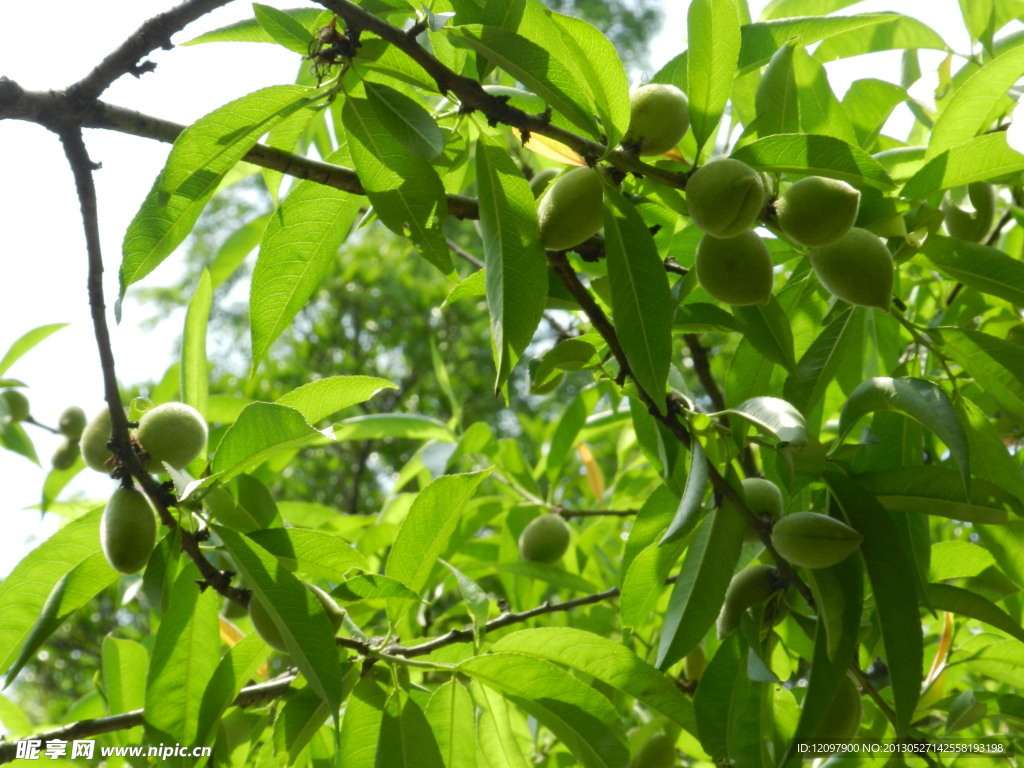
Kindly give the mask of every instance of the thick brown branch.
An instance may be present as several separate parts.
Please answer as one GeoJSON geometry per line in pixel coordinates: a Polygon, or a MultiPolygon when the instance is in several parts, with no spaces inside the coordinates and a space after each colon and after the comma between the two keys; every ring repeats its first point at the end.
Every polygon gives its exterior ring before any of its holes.
{"type": "MultiPolygon", "coordinates": [[[[97,101],[74,103],[66,93],[61,91],[33,92],[23,90],[16,82],[0,77],[0,119],[16,119],[37,123],[58,132],[66,125],[106,129],[172,144],[185,126],[135,111],[97,101]]],[[[293,177],[307,180],[363,196],[365,192],[356,173],[351,169],[303,157],[258,143],[242,159],[258,166],[276,170],[293,177]]],[[[448,213],[460,219],[474,219],[478,217],[477,201],[469,196],[447,195],[448,213]]]]}
{"type": "Polygon", "coordinates": [[[153,65],[139,65],[139,61],[157,48],[171,49],[171,36],[210,11],[227,4],[230,0],[187,0],[174,8],[156,15],[146,21],[121,45],[106,57],[84,78],[69,89],[69,93],[76,101],[89,101],[97,98],[115,81],[125,74],[139,75],[143,72],[152,69],[153,65]]]}

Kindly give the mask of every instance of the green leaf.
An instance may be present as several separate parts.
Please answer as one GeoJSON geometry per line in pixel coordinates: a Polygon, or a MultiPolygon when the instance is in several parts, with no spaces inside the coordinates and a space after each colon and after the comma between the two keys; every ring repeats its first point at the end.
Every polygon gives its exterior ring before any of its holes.
{"type": "Polygon", "coordinates": [[[607,186],[605,193],[604,228],[613,317],[616,331],[629,365],[640,387],[647,393],[661,413],[665,413],[665,390],[669,369],[672,346],[671,332],[675,303],[668,282],[667,275],[650,232],[634,206],[615,190],[607,186]]]}
{"type": "Polygon", "coordinates": [[[948,352],[981,387],[1005,410],[1018,416],[1024,416],[1024,353],[1021,346],[988,334],[964,328],[941,328],[943,350],[948,352]]]}
{"type": "Polygon", "coordinates": [[[741,38],[741,24],[739,11],[734,0],[694,0],[690,5],[687,16],[688,47],[687,89],[691,129],[696,141],[698,153],[714,134],[729,98],[740,52],[741,38]]]}
{"type": "Polygon", "coordinates": [[[930,431],[946,445],[960,469],[965,489],[969,489],[970,477],[969,445],[966,433],[948,396],[942,388],[928,380],[908,377],[898,378],[876,377],[862,382],[850,395],[842,409],[839,425],[839,435],[840,441],[848,435],[857,421],[869,412],[891,410],[901,412],[915,420],[930,431]]]}
{"type": "Polygon", "coordinates": [[[887,50],[912,50],[921,48],[948,51],[949,47],[938,33],[914,17],[892,14],[890,18],[873,27],[855,29],[828,38],[815,50],[815,58],[824,62],[887,50]]]}
{"type": "Polygon", "coordinates": [[[605,135],[604,142],[610,149],[618,144],[628,125],[630,117],[630,100],[628,79],[614,44],[592,25],[581,19],[552,12],[551,17],[562,33],[561,41],[573,56],[575,64],[583,74],[582,83],[588,87],[605,135]]]}
{"type": "Polygon", "coordinates": [[[197,744],[208,744],[212,742],[221,717],[235,699],[240,691],[255,675],[266,659],[270,649],[256,633],[251,633],[242,638],[221,657],[205,691],[201,702],[198,720],[197,744]]]}
{"type": "Polygon", "coordinates": [[[474,24],[447,28],[449,39],[455,46],[472,50],[503,69],[531,91],[541,97],[556,111],[593,138],[598,138],[601,132],[593,116],[593,107],[579,79],[565,60],[565,49],[560,47],[546,48],[513,32],[499,28],[474,24]]]}
{"type": "Polygon", "coordinates": [[[66,574],[100,551],[99,523],[103,510],[101,506],[64,526],[20,561],[0,585],[0,669],[7,670],[20,653],[54,588],[66,574]]]}
{"type": "Polygon", "coordinates": [[[783,394],[801,413],[811,413],[824,397],[829,385],[835,378],[845,356],[855,349],[859,339],[859,330],[862,313],[855,309],[837,313],[806,350],[797,363],[794,371],[787,379],[783,388],[783,394]]]}
{"type": "Polygon", "coordinates": [[[659,547],[681,540],[691,532],[699,520],[703,500],[707,490],[708,462],[702,445],[699,439],[694,438],[692,442],[690,462],[685,488],[672,520],[658,543],[659,547]]]}
{"type": "Polygon", "coordinates": [[[145,646],[132,640],[116,638],[110,634],[103,638],[101,646],[101,665],[104,695],[106,699],[108,714],[120,714],[144,707],[144,686],[139,683],[146,678],[149,662],[149,655],[145,646]]]}
{"type": "Polygon", "coordinates": [[[272,86],[255,92],[220,107],[184,130],[177,138],[166,163],[145,201],[129,226],[124,238],[120,280],[122,297],[129,286],[143,278],[159,265],[190,233],[199,215],[225,175],[275,123],[319,97],[312,89],[299,86],[272,86]]]}
{"type": "MultiPolygon", "coordinates": [[[[276,43],[271,34],[254,18],[244,20],[212,30],[182,44],[191,45],[216,42],[243,42],[276,43]]],[[[317,21],[323,11],[315,8],[297,8],[283,11],[312,33],[315,28],[317,21]]],[[[308,52],[304,50],[300,52],[304,55],[308,52]]]]}
{"type": "Polygon", "coordinates": [[[909,98],[906,91],[899,86],[880,79],[866,78],[854,81],[843,97],[842,106],[857,136],[857,144],[864,149],[870,148],[896,106],[909,98]]]}
{"type": "Polygon", "coordinates": [[[623,725],[615,709],[601,693],[548,661],[515,653],[491,653],[467,659],[458,665],[459,671],[499,691],[553,732],[585,768],[619,768],[629,761],[623,725]]]}
{"type": "Polygon", "coordinates": [[[793,58],[798,44],[799,38],[788,41],[773,54],[757,88],[755,96],[755,104],[757,115],[756,129],[758,136],[763,137],[781,134],[794,134],[800,132],[800,114],[799,95],[793,71],[793,58]]]}
{"type": "Polygon", "coordinates": [[[439,557],[444,553],[450,538],[458,524],[463,506],[472,496],[480,482],[488,475],[489,470],[468,474],[442,476],[427,485],[417,496],[404,520],[388,557],[385,569],[386,576],[399,580],[418,594],[424,590],[439,557]]]}
{"type": "Polygon", "coordinates": [[[569,627],[548,627],[521,630],[505,636],[492,645],[492,653],[507,652],[543,659],[563,665],[589,676],[628,695],[691,733],[697,731],[691,703],[670,678],[650,665],[620,643],[583,630],[569,627]]]}
{"type": "Polygon", "coordinates": [[[185,327],[182,341],[181,358],[181,391],[184,402],[192,406],[205,417],[209,392],[206,347],[208,319],[212,305],[212,285],[209,271],[204,268],[186,313],[185,327]]]}
{"type": "Polygon", "coordinates": [[[941,582],[949,579],[968,578],[979,575],[989,567],[998,567],[994,557],[988,550],[977,544],[965,541],[941,541],[931,545],[928,579],[933,582],[941,582]]]}
{"type": "Polygon", "coordinates": [[[930,600],[935,608],[984,622],[1004,632],[1019,641],[1024,642],[1024,628],[1013,618],[994,603],[973,591],[946,584],[929,584],[928,591],[930,600]]]}
{"type": "Polygon", "coordinates": [[[274,557],[261,551],[260,547],[251,545],[247,538],[227,528],[214,525],[213,529],[223,542],[239,573],[253,592],[253,599],[260,599],[289,650],[293,661],[309,683],[326,703],[336,719],[341,700],[342,681],[333,629],[320,601],[274,557]]]}
{"type": "Polygon", "coordinates": [[[368,570],[368,565],[364,556],[349,544],[336,536],[322,531],[293,528],[270,528],[248,532],[247,536],[276,557],[291,569],[296,569],[312,577],[317,577],[340,582],[345,580],[352,569],[368,570]]]}
{"type": "Polygon", "coordinates": [[[738,675],[745,674],[744,649],[740,632],[734,632],[719,646],[703,674],[694,698],[694,706],[701,746],[712,759],[725,761],[728,757],[731,726],[729,715],[738,675]]]}
{"type": "Polygon", "coordinates": [[[458,680],[453,678],[435,689],[428,702],[424,713],[430,725],[443,758],[444,768],[477,768],[477,747],[476,740],[468,736],[476,730],[476,711],[471,697],[464,685],[458,680]]]}
{"type": "Polygon", "coordinates": [[[750,344],[766,358],[792,372],[796,367],[793,336],[789,319],[777,299],[773,296],[767,305],[733,306],[732,311],[740,331],[750,344]]]}
{"type": "Polygon", "coordinates": [[[836,472],[826,472],[824,478],[851,525],[865,537],[860,547],[871,585],[892,683],[896,716],[895,728],[898,736],[903,737],[908,733],[922,684],[923,641],[918,602],[913,579],[908,578],[914,567],[910,557],[901,544],[900,537],[892,520],[876,499],[854,481],[836,472]]]}
{"type": "Polygon", "coordinates": [[[487,301],[491,320],[492,343],[497,371],[494,389],[500,391],[523,353],[532,340],[544,311],[547,293],[547,264],[537,228],[536,204],[528,183],[504,148],[491,144],[480,138],[476,150],[476,181],[479,203],[481,236],[484,254],[487,301]]]}
{"type": "Polygon", "coordinates": [[[288,765],[294,764],[298,756],[324,724],[329,715],[326,705],[313,688],[307,687],[300,689],[290,690],[286,693],[282,704],[278,710],[274,724],[273,737],[275,752],[280,760],[285,758],[288,765]]]}
{"type": "Polygon", "coordinates": [[[436,740],[424,713],[417,703],[404,690],[396,689],[390,694],[385,705],[377,748],[376,761],[377,768],[445,768],[445,764],[436,740]]]}
{"type": "Polygon", "coordinates": [[[522,743],[513,730],[512,723],[515,713],[511,712],[505,699],[497,693],[478,682],[472,682],[471,689],[473,698],[480,711],[477,723],[480,752],[484,758],[488,768],[530,768],[530,764],[523,753],[522,743]]]}
{"type": "Polygon", "coordinates": [[[444,150],[444,135],[437,123],[421,104],[398,90],[384,84],[367,81],[365,85],[367,100],[376,111],[378,119],[405,148],[413,156],[433,160],[439,158],[444,150]]]}
{"type": "Polygon", "coordinates": [[[441,225],[447,213],[445,189],[433,166],[426,159],[410,154],[392,134],[387,124],[382,121],[373,105],[356,90],[346,97],[342,109],[342,119],[349,138],[349,147],[355,168],[378,217],[392,231],[413,241],[424,257],[447,276],[454,271],[441,225]]]}
{"type": "Polygon", "coordinates": [[[57,323],[38,327],[22,335],[8,349],[0,361],[0,376],[4,375],[17,360],[49,336],[67,326],[67,323],[57,323]]]}
{"type": "Polygon", "coordinates": [[[831,136],[796,134],[780,134],[759,139],[736,150],[730,156],[758,170],[826,176],[846,181],[856,186],[870,186],[886,192],[895,186],[882,165],[870,155],[858,147],[831,136]]]}
{"type": "Polygon", "coordinates": [[[341,727],[338,754],[345,756],[345,768],[376,768],[376,759],[378,744],[387,696],[380,683],[371,675],[362,678],[355,686],[347,700],[341,727]]]}
{"type": "Polygon", "coordinates": [[[919,466],[867,473],[855,476],[856,481],[879,500],[882,506],[892,512],[938,515],[956,520],[988,524],[1001,524],[1007,521],[1006,507],[1010,506],[1018,514],[1024,515],[1024,502],[998,487],[978,478],[972,479],[970,497],[965,493],[962,478],[948,466],[919,466]]]}
{"type": "Polygon", "coordinates": [[[300,412],[294,408],[272,403],[254,402],[244,408],[238,418],[224,434],[213,458],[212,469],[214,473],[221,473],[222,482],[255,466],[277,452],[324,436],[307,423],[300,412]]]}
{"type": "Polygon", "coordinates": [[[805,446],[809,440],[805,421],[802,415],[791,403],[778,398],[763,396],[748,399],[737,406],[711,415],[729,415],[739,417],[753,424],[763,431],[773,436],[782,443],[799,447],[805,446]]]}
{"type": "Polygon", "coordinates": [[[853,30],[864,28],[873,28],[903,17],[894,13],[867,13],[850,16],[840,17],[786,19],[744,25],[741,29],[742,41],[739,63],[739,74],[744,74],[757,68],[767,62],[776,51],[790,39],[799,38],[804,46],[853,30]]]}
{"type": "Polygon", "coordinates": [[[977,136],[989,127],[989,118],[993,105],[1006,94],[1017,81],[1024,70],[1024,46],[1015,46],[1004,52],[982,66],[956,89],[943,108],[936,121],[929,138],[925,158],[929,160],[977,136]]]}
{"type": "Polygon", "coordinates": [[[854,4],[860,0],[771,0],[761,12],[761,18],[765,20],[782,19],[791,17],[814,16],[824,16],[841,9],[854,4]]]}
{"type": "Polygon", "coordinates": [[[92,601],[95,596],[119,578],[119,574],[108,564],[102,552],[95,552],[63,575],[53,588],[42,607],[30,632],[21,647],[19,655],[7,669],[4,687],[10,685],[24,665],[32,660],[38,650],[65,621],[78,610],[92,601]]]}
{"type": "Polygon", "coordinates": [[[371,440],[391,438],[407,439],[424,441],[435,440],[442,442],[456,442],[455,434],[443,423],[425,416],[398,414],[373,414],[345,419],[334,426],[334,440],[371,440]]]}
{"type": "MultiPolygon", "coordinates": [[[[273,343],[290,324],[298,312],[306,306],[331,266],[336,261],[339,247],[346,237],[363,202],[359,196],[307,180],[299,182],[271,216],[264,232],[250,287],[249,309],[252,341],[252,370],[256,369],[273,343]]],[[[339,152],[326,158],[328,162],[337,162],[339,152]]]]}
{"type": "Polygon", "coordinates": [[[723,604],[726,592],[740,555],[745,521],[736,510],[722,507],[706,517],[695,534],[685,555],[679,576],[673,589],[660,637],[656,666],[663,670],[680,660],[698,644],[715,621],[723,604]]]}
{"type": "Polygon", "coordinates": [[[1004,299],[1019,307],[1024,306],[1024,263],[996,248],[933,234],[928,237],[921,250],[926,259],[949,277],[983,293],[1004,299]]]}
{"type": "Polygon", "coordinates": [[[290,14],[272,7],[253,2],[253,8],[256,20],[274,41],[291,51],[305,57],[309,54],[309,48],[312,38],[308,30],[300,21],[290,14]]]}
{"type": "Polygon", "coordinates": [[[301,413],[308,423],[313,423],[320,421],[354,405],[365,402],[384,389],[398,389],[396,384],[381,378],[354,375],[352,376],[335,376],[316,380],[297,388],[277,399],[276,404],[293,408],[301,413]]]}
{"type": "Polygon", "coordinates": [[[908,180],[899,195],[912,200],[924,198],[940,190],[966,185],[973,182],[988,181],[1024,171],[1024,155],[1008,146],[1005,131],[996,131],[970,140],[944,151],[927,163],[908,180]]]}
{"type": "Polygon", "coordinates": [[[198,733],[198,721],[202,700],[219,661],[218,596],[213,590],[201,590],[197,582],[200,578],[198,568],[190,562],[179,573],[171,589],[169,607],[162,617],[155,638],[146,683],[145,706],[145,720],[147,739],[153,742],[195,743],[198,733]]]}
{"type": "Polygon", "coordinates": [[[379,574],[364,574],[346,580],[333,589],[331,594],[344,604],[366,600],[387,600],[391,599],[410,600],[419,600],[419,595],[400,582],[379,574]]]}
{"type": "Polygon", "coordinates": [[[245,259],[259,244],[271,214],[267,213],[256,217],[246,222],[228,236],[216,253],[212,263],[208,267],[211,278],[212,288],[216,289],[235,272],[245,259]]]}

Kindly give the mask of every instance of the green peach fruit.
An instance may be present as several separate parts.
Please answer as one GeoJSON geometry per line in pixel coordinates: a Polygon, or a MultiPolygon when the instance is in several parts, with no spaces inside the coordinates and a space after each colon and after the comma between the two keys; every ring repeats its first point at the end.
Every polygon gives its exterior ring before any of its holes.
{"type": "Polygon", "coordinates": [[[674,741],[664,733],[657,733],[642,745],[631,764],[631,768],[674,768],[677,764],[676,750],[674,741]]]}
{"type": "Polygon", "coordinates": [[[58,428],[59,432],[72,440],[79,440],[87,423],[87,418],[85,413],[82,409],[75,406],[72,406],[65,409],[62,413],[59,419],[58,428]]]}
{"type": "Polygon", "coordinates": [[[597,233],[603,226],[603,184],[598,171],[589,167],[580,167],[567,172],[553,182],[538,204],[538,221],[541,241],[547,250],[563,250],[575,247],[597,233]]]}
{"type": "Polygon", "coordinates": [[[115,569],[124,574],[134,574],[141,570],[147,563],[156,543],[157,527],[154,511],[145,495],[138,490],[120,487],[114,492],[108,501],[101,518],[100,529],[101,546],[108,563],[115,569]]]}
{"type": "Polygon", "coordinates": [[[545,191],[554,179],[559,175],[560,171],[555,168],[545,168],[535,173],[528,183],[535,199],[538,199],[545,191]]]}
{"type": "MultiPolygon", "coordinates": [[[[249,615],[254,628],[261,638],[270,646],[283,652],[290,652],[281,633],[262,600],[253,592],[249,604],[249,615]]],[[[335,634],[340,628],[345,612],[333,599],[328,593],[312,584],[304,584],[317,599],[323,607],[335,634]]]]}
{"type": "Polygon", "coordinates": [[[858,549],[863,539],[861,534],[841,521],[824,514],[813,512],[799,512],[782,517],[773,527],[771,538],[774,547],[784,559],[795,565],[808,568],[825,568],[836,564],[858,549]]]}
{"type": "Polygon", "coordinates": [[[947,232],[954,238],[972,242],[981,242],[991,229],[995,219],[996,191],[993,185],[981,182],[968,184],[965,192],[961,190],[947,194],[942,200],[940,207],[945,217],[944,221],[947,232]],[[969,201],[973,211],[958,207],[957,200],[962,201],[965,196],[969,201]]]}
{"type": "Polygon", "coordinates": [[[201,415],[192,407],[180,402],[170,402],[155,407],[144,413],[140,420],[137,435],[139,444],[149,456],[151,466],[160,467],[160,462],[165,462],[176,469],[181,469],[198,457],[206,446],[207,438],[207,425],[201,415]]]}
{"type": "Polygon", "coordinates": [[[668,84],[647,84],[634,89],[630,96],[630,123],[622,141],[623,146],[629,148],[638,147],[638,154],[644,156],[663,154],[675,148],[689,127],[688,101],[685,95],[680,89],[668,84]]]}
{"type": "Polygon", "coordinates": [[[766,191],[761,176],[754,170],[742,162],[729,158],[717,158],[704,165],[689,178],[685,190],[688,209],[693,222],[703,231],[717,238],[735,237],[754,224],[765,203],[766,191]]]}
{"type": "Polygon", "coordinates": [[[28,419],[30,414],[30,408],[28,399],[23,393],[15,389],[9,389],[0,393],[0,397],[4,400],[6,406],[8,417],[11,422],[19,422],[28,419]]]}
{"type": "Polygon", "coordinates": [[[109,410],[104,408],[88,423],[83,431],[80,441],[80,445],[83,458],[87,466],[99,472],[110,473],[113,469],[113,455],[107,446],[111,439],[111,416],[109,410]]]}
{"type": "Polygon", "coordinates": [[[774,567],[761,564],[749,567],[736,574],[730,582],[723,605],[720,611],[716,624],[718,638],[723,639],[739,626],[742,617],[746,610],[767,601],[779,588],[778,573],[774,567]]]}
{"type": "Polygon", "coordinates": [[[840,180],[811,175],[792,184],[775,204],[779,226],[788,237],[805,246],[821,246],[834,242],[844,235],[854,224],[859,209],[860,191],[840,180]]]}
{"type": "Polygon", "coordinates": [[[837,742],[849,740],[855,736],[859,729],[862,718],[862,706],[860,690],[848,672],[843,678],[825,717],[810,737],[811,739],[833,741],[837,742]]]}
{"type": "MultiPolygon", "coordinates": [[[[781,517],[784,509],[784,501],[780,490],[776,484],[768,480],[760,478],[747,478],[742,481],[742,492],[746,503],[751,512],[763,519],[774,521],[781,517]]],[[[753,526],[748,524],[744,534],[744,541],[750,543],[760,541],[757,531],[753,526]]]]}
{"type": "Polygon", "coordinates": [[[707,658],[702,645],[698,645],[685,656],[683,660],[683,670],[685,677],[688,681],[695,682],[701,678],[707,666],[707,658]]]}
{"type": "Polygon", "coordinates": [[[80,450],[77,441],[66,438],[55,451],[51,459],[51,463],[54,469],[59,470],[65,470],[69,469],[74,465],[80,454],[80,450]]]}
{"type": "Polygon", "coordinates": [[[769,303],[774,282],[773,266],[769,251],[759,235],[748,229],[733,237],[721,238],[706,233],[696,249],[695,268],[698,281],[707,293],[719,301],[736,306],[744,306],[769,303]]]}
{"type": "Polygon", "coordinates": [[[570,530],[568,525],[561,516],[554,514],[545,514],[531,521],[524,529],[519,539],[519,548],[522,559],[526,561],[551,564],[557,562],[565,554],[570,542],[570,530]]]}
{"type": "Polygon", "coordinates": [[[884,242],[874,234],[862,228],[853,227],[838,240],[828,245],[812,248],[809,253],[811,265],[823,286],[836,297],[851,304],[878,308],[888,312],[891,301],[895,272],[893,259],[884,242]]]}

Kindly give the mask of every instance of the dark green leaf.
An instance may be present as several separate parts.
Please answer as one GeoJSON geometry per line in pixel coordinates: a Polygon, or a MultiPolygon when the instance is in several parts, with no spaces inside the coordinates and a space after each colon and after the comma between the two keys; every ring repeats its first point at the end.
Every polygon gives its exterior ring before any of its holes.
{"type": "Polygon", "coordinates": [[[769,360],[782,366],[792,372],[796,365],[793,338],[789,319],[776,298],[772,297],[768,304],[762,305],[732,307],[732,311],[740,331],[755,349],[769,360]]]}
{"type": "Polygon", "coordinates": [[[1019,641],[1024,642],[1024,630],[1018,622],[998,606],[986,598],[972,591],[947,584],[929,584],[929,597],[935,608],[951,612],[961,616],[982,621],[1004,632],[1019,641]]]}
{"type": "Polygon", "coordinates": [[[846,181],[856,186],[870,186],[885,191],[893,187],[894,183],[880,163],[861,149],[840,139],[829,136],[796,134],[780,134],[759,139],[736,150],[731,156],[759,170],[825,176],[846,181]]]}
{"type": "Polygon", "coordinates": [[[872,472],[855,476],[856,481],[876,497],[883,507],[892,512],[938,515],[956,520],[990,524],[1001,524],[1007,521],[1006,507],[1010,506],[1019,514],[1024,514],[1024,502],[996,486],[976,478],[972,480],[970,498],[966,495],[961,477],[951,467],[933,466],[919,466],[872,472]]]}
{"type": "Polygon", "coordinates": [[[366,81],[365,86],[367,98],[382,123],[412,156],[433,160],[438,159],[444,150],[444,135],[434,119],[418,102],[401,92],[387,85],[366,81]]]}
{"type": "Polygon", "coordinates": [[[694,438],[691,447],[690,464],[684,491],[672,520],[658,543],[660,547],[678,541],[688,535],[697,524],[707,487],[708,463],[700,440],[694,438]]]}
{"type": "Polygon", "coordinates": [[[930,235],[922,248],[921,253],[933,264],[950,277],[980,292],[1004,299],[1019,307],[1024,306],[1024,263],[995,248],[979,244],[937,235],[930,235]]]}

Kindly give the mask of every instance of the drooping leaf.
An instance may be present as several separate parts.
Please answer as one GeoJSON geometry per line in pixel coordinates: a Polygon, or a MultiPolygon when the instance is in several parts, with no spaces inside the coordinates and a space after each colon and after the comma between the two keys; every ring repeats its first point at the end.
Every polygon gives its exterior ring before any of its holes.
{"type": "Polygon", "coordinates": [[[596,690],[548,661],[516,653],[502,652],[473,657],[458,664],[459,671],[499,691],[553,732],[565,745],[584,768],[610,768],[624,766],[629,759],[622,722],[608,700],[596,690]]]}
{"type": "Polygon", "coordinates": [[[209,391],[209,373],[207,369],[206,343],[208,321],[212,303],[212,288],[210,274],[205,268],[202,272],[187,311],[181,351],[181,392],[183,401],[197,410],[201,415],[205,416],[209,391]]]}
{"type": "Polygon", "coordinates": [[[932,466],[918,466],[871,472],[856,476],[856,481],[876,497],[883,507],[892,512],[938,515],[957,520],[991,524],[1001,524],[1007,521],[1007,505],[1024,516],[1024,502],[991,483],[976,478],[972,480],[970,497],[966,495],[961,477],[950,467],[932,466]]]}
{"type": "Polygon", "coordinates": [[[861,383],[850,395],[842,409],[839,426],[840,439],[848,435],[858,420],[868,413],[881,410],[893,410],[901,412],[912,418],[934,434],[947,446],[960,469],[965,489],[969,489],[970,475],[969,445],[965,431],[948,396],[942,388],[928,380],[909,377],[896,378],[876,377],[861,383]]]}
{"type": "Polygon", "coordinates": [[[922,684],[923,641],[918,602],[913,580],[907,577],[913,567],[910,557],[901,545],[894,523],[882,506],[856,482],[839,473],[825,472],[825,480],[851,525],[864,536],[860,549],[863,555],[874,598],[892,681],[896,718],[895,727],[898,735],[908,733],[922,684]]]}
{"type": "Polygon", "coordinates": [[[440,749],[423,711],[413,698],[399,688],[391,692],[385,705],[377,747],[376,762],[377,768],[389,767],[404,768],[446,768],[440,749]]]}
{"type": "Polygon", "coordinates": [[[12,343],[0,361],[0,377],[21,357],[52,334],[67,326],[66,322],[41,326],[27,332],[12,343]]]}
{"type": "Polygon", "coordinates": [[[257,91],[220,107],[187,128],[177,138],[166,163],[145,201],[129,226],[124,238],[120,280],[122,297],[129,286],[143,278],[159,265],[186,237],[224,176],[274,124],[317,98],[315,90],[300,86],[272,86],[257,91]]]}
{"type": "Polygon", "coordinates": [[[605,241],[614,323],[628,363],[640,386],[651,398],[660,412],[665,413],[665,390],[672,344],[671,333],[675,303],[668,282],[667,275],[650,232],[634,206],[614,189],[605,188],[605,241]]]}
{"type": "Polygon", "coordinates": [[[886,192],[895,185],[882,165],[876,160],[858,147],[831,136],[796,134],[780,134],[759,139],[736,150],[730,156],[758,170],[825,176],[846,181],[854,185],[867,185],[886,192]]]}
{"type": "Polygon", "coordinates": [[[211,742],[222,715],[235,699],[240,691],[254,676],[267,657],[269,648],[255,632],[243,637],[221,657],[205,691],[202,698],[197,724],[197,744],[207,744],[211,742]]]}
{"type": "Polygon", "coordinates": [[[339,754],[345,756],[346,768],[376,768],[376,758],[387,695],[379,682],[372,675],[361,679],[355,686],[347,701],[340,731],[339,754]]]}
{"type": "Polygon", "coordinates": [[[504,148],[479,139],[475,156],[481,231],[485,265],[486,291],[497,372],[495,392],[500,390],[533,337],[544,311],[547,293],[547,266],[536,223],[536,206],[529,185],[504,148]]]}
{"type": "Polygon", "coordinates": [[[741,551],[745,520],[733,509],[721,507],[704,520],[692,539],[684,557],[681,571],[672,592],[661,633],[657,656],[657,667],[663,670],[680,660],[698,644],[718,616],[741,551]]]}
{"type": "Polygon", "coordinates": [[[365,85],[367,100],[376,111],[381,122],[404,147],[411,155],[435,161],[443,153],[445,144],[444,135],[434,118],[416,101],[400,91],[385,84],[367,81],[365,85]]]}
{"type": "Polygon", "coordinates": [[[699,439],[694,438],[692,442],[690,463],[684,491],[672,520],[658,543],[659,547],[677,541],[688,535],[699,521],[700,512],[707,487],[708,467],[707,459],[699,439]]]}
{"type": "Polygon", "coordinates": [[[973,591],[951,585],[934,583],[929,585],[929,597],[934,607],[986,623],[1004,632],[1019,641],[1024,642],[1024,628],[1013,618],[993,602],[973,591]]]}
{"type": "Polygon", "coordinates": [[[426,718],[430,725],[443,759],[445,768],[477,768],[477,749],[476,740],[468,737],[476,728],[476,712],[471,696],[462,682],[453,678],[435,689],[431,695],[424,712],[426,718]]]}
{"type": "Polygon", "coordinates": [[[789,319],[776,298],[772,297],[768,304],[762,305],[731,307],[739,329],[747,341],[766,358],[790,371],[794,370],[796,364],[792,331],[789,319]]]}
{"type": "Polygon", "coordinates": [[[732,408],[713,415],[729,415],[739,417],[753,424],[762,430],[772,435],[782,443],[800,448],[808,443],[808,435],[805,421],[801,413],[790,403],[779,398],[763,396],[749,399],[732,408]]]}
{"type": "Polygon", "coordinates": [[[723,113],[730,94],[740,52],[740,12],[733,0],[718,2],[711,0],[696,0],[690,4],[687,17],[688,47],[687,90],[691,128],[699,151],[713,134],[723,113]]]}
{"type": "Polygon", "coordinates": [[[253,3],[253,8],[256,20],[272,39],[289,50],[302,56],[307,56],[309,52],[309,46],[312,38],[307,27],[293,15],[270,6],[257,3],[253,3]]]}
{"type": "MultiPolygon", "coordinates": [[[[255,18],[251,18],[230,24],[202,34],[182,44],[191,45],[204,43],[223,42],[248,42],[271,43],[276,42],[274,38],[255,18]]],[[[283,12],[312,32],[322,11],[314,8],[294,8],[283,12]]],[[[300,52],[305,55],[307,51],[300,52]]]]}
{"type": "Polygon", "coordinates": [[[1024,351],[1021,346],[985,333],[965,328],[942,328],[943,347],[985,391],[1006,411],[1017,416],[1024,416],[1024,351]]]}
{"type": "Polygon", "coordinates": [[[998,131],[974,138],[942,152],[927,163],[908,180],[900,192],[900,196],[911,199],[922,199],[938,191],[981,181],[986,181],[1024,171],[1024,155],[1008,146],[1006,132],[998,131]]]}
{"type": "Polygon", "coordinates": [[[854,308],[837,314],[826,326],[805,351],[796,365],[795,370],[787,379],[783,388],[783,394],[801,413],[811,413],[824,396],[829,385],[835,378],[843,359],[857,341],[861,312],[854,308]]]}
{"type": "Polygon", "coordinates": [[[323,531],[294,528],[269,528],[247,532],[247,536],[287,565],[309,575],[343,582],[352,569],[367,570],[368,565],[364,556],[349,544],[338,537],[323,531]]]}
{"type": "Polygon", "coordinates": [[[471,686],[472,698],[480,710],[477,726],[481,753],[488,768],[529,768],[530,764],[524,754],[522,744],[512,726],[514,714],[505,698],[497,692],[478,682],[474,681],[471,686]]]}
{"type": "Polygon", "coordinates": [[[1024,306],[1024,264],[996,248],[938,235],[930,235],[920,252],[936,267],[951,278],[978,291],[1007,300],[1017,306],[1024,306]]]}

